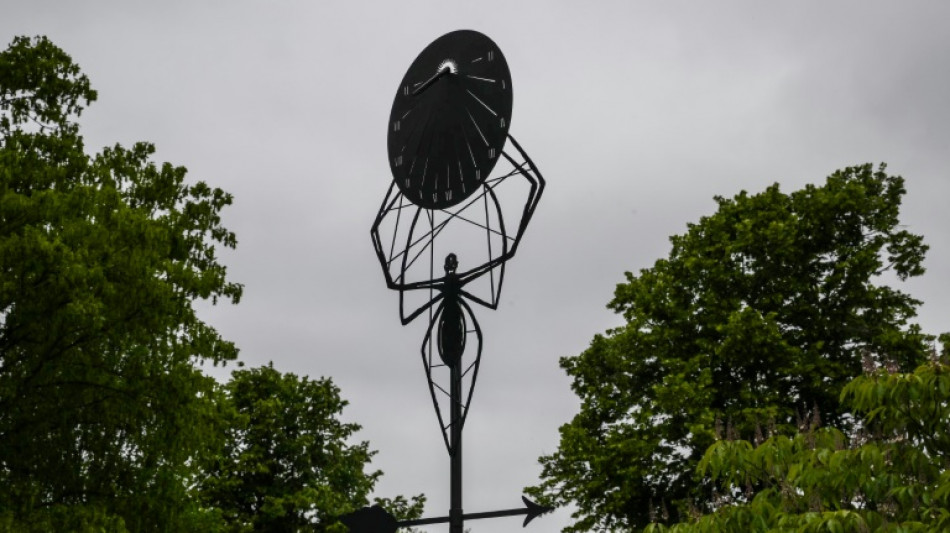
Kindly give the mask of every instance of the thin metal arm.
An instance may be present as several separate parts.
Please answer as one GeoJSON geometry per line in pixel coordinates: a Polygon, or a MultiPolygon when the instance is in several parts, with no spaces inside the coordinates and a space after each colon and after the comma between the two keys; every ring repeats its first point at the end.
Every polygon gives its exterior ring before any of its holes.
{"type": "MultiPolygon", "coordinates": [[[[511,516],[527,515],[522,526],[525,526],[538,516],[553,511],[553,507],[539,505],[523,496],[522,501],[526,506],[519,508],[504,510],[463,514],[462,517],[467,520],[471,520],[511,516]]],[[[449,522],[450,517],[449,516],[438,517],[409,520],[404,520],[397,523],[399,527],[410,527],[420,525],[425,525],[449,522]]]]}
{"type": "Polygon", "coordinates": [[[412,96],[416,96],[423,92],[427,89],[439,79],[443,76],[452,72],[451,67],[447,64],[443,64],[442,68],[434,75],[424,82],[412,92],[412,96]]]}

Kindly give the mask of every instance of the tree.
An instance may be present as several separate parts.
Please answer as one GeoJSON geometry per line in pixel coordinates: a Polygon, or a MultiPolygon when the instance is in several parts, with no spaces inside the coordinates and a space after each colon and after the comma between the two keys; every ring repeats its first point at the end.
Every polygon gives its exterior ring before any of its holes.
{"type": "Polygon", "coordinates": [[[97,95],[72,59],[47,39],[18,37],[0,55],[0,524],[9,530],[181,531],[202,529],[203,513],[188,494],[196,460],[216,447],[214,381],[200,372],[195,363],[234,360],[237,349],[196,316],[192,303],[198,299],[238,301],[243,287],[226,279],[225,267],[215,257],[216,246],[235,247],[235,236],[220,224],[219,211],[231,202],[231,195],[202,183],[186,184],[184,168],[150,162],[154,147],[145,143],[107,148],[87,156],[76,120],[97,95]]]}
{"type": "Polygon", "coordinates": [[[566,531],[634,529],[646,526],[656,514],[674,521],[711,509],[714,487],[710,480],[693,476],[704,451],[722,434],[751,440],[767,426],[775,434],[792,434],[804,413],[814,412],[827,424],[848,432],[851,418],[837,400],[844,385],[861,372],[863,355],[907,372],[925,360],[927,336],[909,322],[920,302],[879,282],[881,273],[891,271],[901,280],[922,274],[925,247],[921,237],[899,228],[899,205],[904,192],[903,179],[866,164],[835,172],[823,184],[786,194],[776,184],[753,196],[743,191],[732,199],[717,197],[718,211],[689,226],[685,234],[672,237],[670,254],[636,276],[626,272],[626,282],[618,285],[609,307],[625,317],[627,325],[596,336],[583,354],[560,359],[582,403],[580,413],[560,429],[561,441],[556,453],[542,457],[542,484],[527,490],[543,501],[576,505],[576,523],[566,531]]]}
{"type": "Polygon", "coordinates": [[[812,422],[792,436],[774,435],[757,445],[743,440],[719,440],[709,448],[699,466],[701,474],[709,473],[723,489],[715,512],[669,527],[655,523],[647,528],[652,533],[792,531],[950,531],[950,362],[949,337],[944,336],[944,354],[908,373],[894,373],[878,367],[852,381],[842,390],[841,399],[847,408],[861,417],[861,430],[851,437],[836,428],[819,428],[812,422]]]}
{"type": "MultiPolygon", "coordinates": [[[[300,531],[346,531],[335,524],[337,517],[366,505],[367,497],[382,472],[363,472],[375,452],[370,451],[366,442],[347,444],[359,425],[340,422],[339,416],[347,402],[341,399],[338,388],[328,379],[312,380],[292,374],[282,374],[271,366],[235,371],[224,389],[224,403],[229,423],[223,452],[209,465],[199,490],[204,504],[221,512],[231,531],[295,532],[300,531]]],[[[401,518],[418,517],[425,499],[419,496],[409,501],[403,498],[378,502],[401,518]]]]}

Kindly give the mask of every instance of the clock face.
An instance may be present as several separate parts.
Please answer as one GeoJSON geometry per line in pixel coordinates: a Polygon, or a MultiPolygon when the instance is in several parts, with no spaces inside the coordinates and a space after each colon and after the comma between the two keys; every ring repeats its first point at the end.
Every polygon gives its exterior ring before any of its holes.
{"type": "Polygon", "coordinates": [[[442,209],[459,203],[479,189],[502,154],[511,120],[512,94],[510,74],[506,60],[495,43],[483,34],[469,30],[460,30],[441,36],[423,50],[411,65],[399,86],[393,105],[388,130],[388,148],[389,162],[395,182],[406,198],[417,205],[430,209],[442,209]]]}

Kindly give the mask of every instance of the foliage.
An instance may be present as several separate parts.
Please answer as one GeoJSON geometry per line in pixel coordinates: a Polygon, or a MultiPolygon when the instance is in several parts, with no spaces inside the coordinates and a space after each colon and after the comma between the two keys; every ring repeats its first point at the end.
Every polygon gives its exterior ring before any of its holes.
{"type": "MultiPolygon", "coordinates": [[[[398,521],[416,519],[421,518],[424,510],[424,506],[426,499],[424,495],[420,494],[412,497],[408,499],[401,495],[399,495],[394,498],[384,498],[374,497],[373,504],[378,505],[384,509],[398,521]]],[[[399,531],[403,533],[425,533],[421,530],[416,528],[401,528],[399,531]]]]}
{"type": "MultiPolygon", "coordinates": [[[[356,424],[340,422],[339,417],[347,401],[340,399],[339,390],[329,379],[312,380],[292,374],[280,374],[272,365],[249,370],[236,370],[225,387],[223,402],[228,422],[226,441],[222,453],[209,466],[199,489],[203,505],[221,511],[230,531],[343,531],[339,525],[333,527],[336,517],[363,506],[381,472],[363,473],[373,454],[366,442],[349,445],[348,441],[359,428],[356,424]]],[[[378,502],[400,518],[418,516],[424,500],[421,496],[409,501],[402,497],[378,502]]]]}
{"type": "Polygon", "coordinates": [[[810,427],[790,437],[774,435],[757,446],[742,440],[719,440],[709,448],[700,464],[700,472],[711,474],[725,490],[716,512],[670,527],[654,523],[647,531],[660,532],[853,531],[950,531],[950,368],[945,349],[943,362],[933,361],[908,374],[891,373],[880,369],[854,380],[842,390],[841,400],[862,418],[862,429],[853,439],[836,429],[810,427]]]}
{"type": "Polygon", "coordinates": [[[685,234],[671,237],[671,254],[635,276],[629,272],[608,306],[625,317],[627,325],[596,336],[583,354],[560,359],[582,404],[580,412],[562,428],[558,451],[542,458],[542,483],[527,490],[545,503],[574,504],[576,523],[565,531],[614,531],[645,527],[655,514],[676,521],[712,506],[714,485],[707,479],[693,478],[697,464],[718,434],[751,439],[768,427],[772,434],[791,434],[808,411],[832,426],[848,432],[851,419],[837,400],[844,385],[861,372],[863,357],[904,370],[913,369],[926,358],[926,336],[908,322],[920,302],[899,291],[875,282],[888,270],[902,280],[922,274],[925,247],[921,237],[900,228],[898,218],[904,179],[865,165],[834,172],[824,184],[785,194],[777,184],[754,196],[743,191],[732,199],[717,197],[718,211],[689,226],[685,234]]]}
{"type": "Polygon", "coordinates": [[[195,299],[240,299],[241,286],[227,280],[215,254],[216,246],[234,247],[236,237],[220,224],[219,211],[231,202],[231,195],[202,183],[185,184],[186,169],[149,161],[155,149],[148,143],[110,147],[87,156],[76,120],[97,94],[68,55],[45,38],[16,38],[0,55],[0,495],[0,527],[7,530],[198,531],[208,516],[190,502],[187,483],[194,474],[195,460],[216,446],[215,409],[211,401],[214,382],[195,367],[198,361],[222,362],[235,358],[237,349],[195,316],[195,299]]]}

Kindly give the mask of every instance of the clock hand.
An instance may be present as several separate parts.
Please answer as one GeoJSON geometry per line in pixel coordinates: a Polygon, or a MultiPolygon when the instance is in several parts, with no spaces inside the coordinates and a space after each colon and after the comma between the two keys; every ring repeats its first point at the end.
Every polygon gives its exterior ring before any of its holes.
{"type": "Polygon", "coordinates": [[[432,85],[439,79],[445,75],[454,73],[451,64],[445,61],[434,75],[413,90],[412,95],[416,96],[422,93],[432,85]]]}

